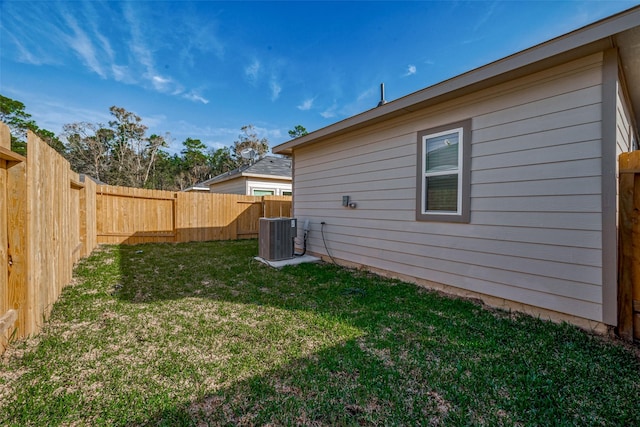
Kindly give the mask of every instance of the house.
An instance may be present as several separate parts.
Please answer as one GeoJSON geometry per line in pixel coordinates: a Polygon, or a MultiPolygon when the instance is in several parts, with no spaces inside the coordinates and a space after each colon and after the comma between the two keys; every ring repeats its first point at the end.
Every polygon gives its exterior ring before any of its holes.
{"type": "Polygon", "coordinates": [[[329,255],[342,264],[359,267],[459,295],[482,299],[487,304],[602,331],[617,324],[617,158],[620,153],[638,149],[640,114],[640,7],[636,7],[580,29],[352,117],[275,147],[273,152],[294,157],[294,216],[311,224],[306,251],[326,259],[329,255]]]}
{"type": "Polygon", "coordinates": [[[204,186],[202,182],[201,183],[197,183],[181,191],[188,192],[210,192],[209,187],[205,185],[204,186]]]}
{"type": "Polygon", "coordinates": [[[188,191],[197,191],[200,189],[205,189],[210,192],[217,193],[252,195],[260,196],[265,195],[292,195],[292,182],[291,159],[282,157],[267,156],[250,164],[214,177],[196,185],[188,191]]]}

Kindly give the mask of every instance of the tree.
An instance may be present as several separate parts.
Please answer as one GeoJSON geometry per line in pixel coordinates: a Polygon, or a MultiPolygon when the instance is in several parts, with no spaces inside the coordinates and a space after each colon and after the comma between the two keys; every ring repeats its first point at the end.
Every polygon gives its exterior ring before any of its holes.
{"type": "Polygon", "coordinates": [[[72,169],[79,173],[83,173],[91,176],[101,181],[106,181],[111,171],[111,145],[113,144],[114,136],[113,130],[105,128],[101,126],[85,122],[67,124],[63,126],[63,134],[68,143],[67,146],[67,158],[71,165],[72,169]]]}
{"type": "Polygon", "coordinates": [[[148,139],[145,135],[148,128],[142,124],[142,120],[139,116],[120,107],[113,106],[109,109],[115,119],[108,123],[114,134],[114,140],[111,150],[113,165],[109,179],[109,183],[113,185],[122,185],[136,187],[144,187],[147,181],[159,149],[167,145],[165,137],[152,134],[148,139]]]}
{"type": "Polygon", "coordinates": [[[19,154],[26,155],[26,130],[36,128],[35,122],[31,119],[31,115],[25,112],[25,106],[22,102],[0,95],[0,120],[9,126],[11,133],[11,149],[19,154]]]}
{"type": "Polygon", "coordinates": [[[180,179],[179,179],[183,165],[182,158],[176,154],[171,156],[165,150],[159,150],[150,171],[149,178],[146,183],[146,187],[155,189],[175,191],[185,188],[179,185],[180,179]]]}
{"type": "Polygon", "coordinates": [[[210,172],[212,176],[216,176],[234,169],[238,167],[232,156],[231,151],[229,147],[224,147],[216,150],[212,149],[209,153],[210,172]]]}
{"type": "Polygon", "coordinates": [[[198,139],[187,138],[183,143],[184,149],[180,152],[183,156],[183,170],[188,186],[193,185],[208,178],[211,169],[208,157],[205,151],[207,146],[198,139]]]}
{"type": "Polygon", "coordinates": [[[147,143],[145,147],[145,156],[148,158],[143,162],[145,165],[144,177],[141,186],[146,187],[147,182],[152,168],[155,162],[157,156],[161,150],[162,147],[166,147],[168,145],[167,140],[169,136],[168,132],[164,137],[159,135],[153,134],[149,137],[147,143]]]}
{"type": "Polygon", "coordinates": [[[66,151],[66,148],[63,142],[52,132],[48,130],[41,128],[37,128],[33,131],[36,135],[59,153],[64,156],[66,151]]]}
{"type": "Polygon", "coordinates": [[[306,128],[300,125],[296,125],[293,129],[288,131],[289,136],[293,139],[303,136],[308,134],[306,128]]]}
{"type": "Polygon", "coordinates": [[[110,185],[121,185],[141,188],[146,187],[162,147],[166,146],[168,136],[152,135],[146,136],[147,127],[143,124],[140,117],[120,107],[112,106],[110,111],[114,118],[107,126],[85,122],[68,124],[64,126],[64,134],[67,140],[66,155],[75,171],[88,174],[110,185]]]}
{"type": "Polygon", "coordinates": [[[127,186],[140,187],[140,185],[136,185],[141,173],[142,166],[141,155],[144,150],[144,137],[147,130],[147,127],[141,123],[142,119],[138,116],[120,107],[113,106],[109,109],[115,120],[109,121],[109,126],[114,134],[114,139],[111,151],[114,166],[111,171],[111,175],[109,178],[110,184],[127,186]]]}
{"type": "Polygon", "coordinates": [[[244,165],[249,163],[250,159],[245,159],[241,156],[241,152],[246,149],[254,149],[256,153],[256,157],[260,157],[267,153],[269,147],[267,138],[258,138],[257,134],[253,125],[249,124],[242,127],[241,129],[242,133],[238,136],[238,140],[234,141],[232,157],[238,166],[244,165]]]}
{"type": "Polygon", "coordinates": [[[31,117],[31,115],[25,111],[25,106],[22,102],[0,95],[0,120],[9,126],[11,133],[11,149],[19,154],[26,155],[27,149],[26,140],[27,142],[27,129],[33,132],[57,151],[64,155],[65,148],[64,144],[56,137],[54,133],[43,128],[39,128],[31,117]]]}

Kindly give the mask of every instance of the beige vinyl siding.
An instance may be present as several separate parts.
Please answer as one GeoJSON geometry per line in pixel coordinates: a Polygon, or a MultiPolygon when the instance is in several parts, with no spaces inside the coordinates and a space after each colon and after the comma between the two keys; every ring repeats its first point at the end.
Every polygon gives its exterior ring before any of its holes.
{"type": "Polygon", "coordinates": [[[617,156],[624,152],[628,152],[633,150],[632,143],[634,130],[632,125],[631,116],[626,98],[622,90],[622,86],[618,85],[616,112],[617,112],[616,119],[617,128],[616,129],[617,156]]]}
{"type": "Polygon", "coordinates": [[[398,118],[295,150],[294,213],[300,221],[310,219],[312,227],[308,242],[309,252],[326,254],[320,231],[320,221],[325,221],[325,239],[332,256],[348,261],[598,321],[602,321],[601,140],[602,54],[596,54],[573,62],[398,118]],[[416,132],[472,117],[471,174],[471,216],[469,225],[415,221],[416,193],[416,132]],[[342,195],[349,195],[358,208],[350,209],[341,206],[342,195]]]}
{"type": "Polygon", "coordinates": [[[235,194],[246,195],[247,193],[246,178],[241,176],[233,179],[210,185],[210,192],[216,193],[235,194]]]}

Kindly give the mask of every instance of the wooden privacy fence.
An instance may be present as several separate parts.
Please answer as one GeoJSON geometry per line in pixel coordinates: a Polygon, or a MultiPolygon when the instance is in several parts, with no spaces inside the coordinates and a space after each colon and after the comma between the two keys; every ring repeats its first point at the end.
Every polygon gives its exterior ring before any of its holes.
{"type": "Polygon", "coordinates": [[[97,235],[98,243],[119,244],[134,244],[152,242],[179,242],[241,239],[258,237],[258,225],[260,217],[270,217],[291,216],[291,196],[250,196],[227,194],[176,192],[109,186],[98,186],[96,190],[97,220],[97,235]]]}
{"type": "Polygon", "coordinates": [[[73,264],[82,257],[86,256],[96,247],[95,220],[95,185],[92,181],[80,182],[79,175],[70,170],[69,163],[51,148],[32,133],[28,133],[28,158],[18,155],[10,151],[11,136],[7,127],[0,123],[0,262],[4,267],[0,268],[0,353],[10,337],[23,337],[38,331],[43,321],[49,314],[63,287],[71,281],[73,264]]]}
{"type": "Polygon", "coordinates": [[[204,194],[148,190],[97,185],[90,178],[81,182],[79,175],[71,170],[67,161],[33,133],[28,132],[27,142],[28,154],[26,158],[10,151],[11,136],[7,126],[0,122],[0,354],[10,338],[20,338],[38,332],[64,287],[71,282],[73,266],[80,258],[88,256],[99,243],[181,242],[249,238],[258,237],[258,225],[260,216],[272,217],[291,216],[291,196],[245,196],[208,193],[204,194]]]}
{"type": "Polygon", "coordinates": [[[621,154],[619,158],[619,221],[618,228],[619,232],[618,241],[618,332],[621,337],[628,340],[640,340],[640,151],[621,154]]]}

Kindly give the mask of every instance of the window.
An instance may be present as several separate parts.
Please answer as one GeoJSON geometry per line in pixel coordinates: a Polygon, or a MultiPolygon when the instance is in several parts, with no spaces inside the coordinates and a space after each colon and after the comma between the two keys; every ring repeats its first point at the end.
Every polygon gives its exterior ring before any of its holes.
{"type": "Polygon", "coordinates": [[[274,190],[268,190],[254,189],[252,192],[254,196],[261,196],[270,195],[274,195],[274,190]]]}
{"type": "Polygon", "coordinates": [[[293,195],[292,194],[292,191],[283,190],[282,193],[282,195],[289,196],[293,195]]]}
{"type": "Polygon", "coordinates": [[[418,132],[418,158],[416,220],[432,221],[469,222],[470,156],[470,149],[469,145],[471,120],[418,132]]]}

